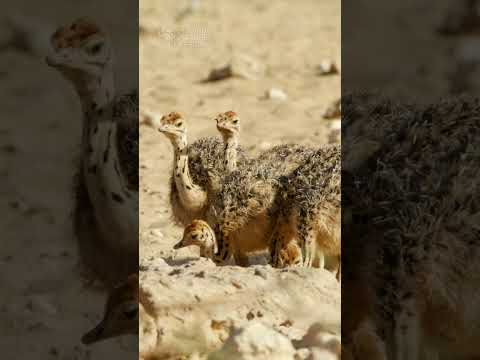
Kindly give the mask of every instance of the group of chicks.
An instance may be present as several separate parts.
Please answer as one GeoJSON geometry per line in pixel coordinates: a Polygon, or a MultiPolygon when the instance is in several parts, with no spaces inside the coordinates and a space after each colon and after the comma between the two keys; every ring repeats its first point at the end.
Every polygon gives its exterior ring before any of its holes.
{"type": "Polygon", "coordinates": [[[221,135],[222,141],[214,137],[202,138],[188,145],[186,120],[175,111],[159,119],[150,114],[146,115],[147,123],[158,129],[171,141],[174,151],[174,166],[170,184],[170,198],[174,220],[185,228],[182,240],[173,247],[177,249],[193,245],[200,246],[200,255],[210,258],[217,264],[224,264],[233,256],[237,265],[249,266],[248,254],[266,249],[270,250],[270,264],[275,267],[283,267],[293,265],[312,266],[330,269],[340,277],[340,189],[341,153],[339,144],[315,148],[291,144],[279,145],[263,152],[255,158],[248,155],[239,144],[240,118],[234,111],[228,111],[215,117],[217,129],[221,135]]]}

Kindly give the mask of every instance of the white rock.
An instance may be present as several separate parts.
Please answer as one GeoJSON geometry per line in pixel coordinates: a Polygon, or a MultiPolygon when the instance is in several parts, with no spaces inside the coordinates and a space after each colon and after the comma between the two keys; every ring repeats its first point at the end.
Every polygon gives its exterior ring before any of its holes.
{"type": "Polygon", "coordinates": [[[318,67],[318,74],[323,76],[325,75],[329,75],[338,74],[339,72],[338,66],[333,61],[329,60],[323,60],[318,67]]]}
{"type": "Polygon", "coordinates": [[[272,88],[268,90],[267,90],[265,94],[265,98],[268,99],[275,100],[284,101],[288,99],[288,97],[284,91],[278,88],[272,88]]]}
{"type": "Polygon", "coordinates": [[[159,239],[162,239],[164,236],[161,230],[157,229],[151,229],[150,231],[150,235],[151,235],[159,239]]]}
{"type": "Polygon", "coordinates": [[[341,120],[334,120],[330,122],[329,128],[332,130],[341,130],[341,120]]]}
{"type": "Polygon", "coordinates": [[[242,54],[234,54],[230,62],[216,67],[211,70],[206,80],[208,82],[223,80],[229,78],[233,77],[237,77],[246,79],[255,80],[265,72],[265,67],[254,59],[246,55],[242,54]]]}
{"type": "Polygon", "coordinates": [[[265,66],[255,59],[245,54],[238,54],[238,53],[233,56],[231,61],[232,67],[233,75],[244,78],[254,80],[265,73],[265,66]]]}
{"type": "Polygon", "coordinates": [[[237,360],[292,360],[295,354],[295,350],[288,338],[272,329],[258,322],[254,322],[240,329],[234,329],[222,348],[218,351],[209,356],[208,360],[218,360],[222,359],[237,360]]]}
{"type": "Polygon", "coordinates": [[[340,99],[331,103],[325,110],[323,114],[323,118],[326,119],[332,119],[337,118],[341,116],[341,101],[340,99]]]}

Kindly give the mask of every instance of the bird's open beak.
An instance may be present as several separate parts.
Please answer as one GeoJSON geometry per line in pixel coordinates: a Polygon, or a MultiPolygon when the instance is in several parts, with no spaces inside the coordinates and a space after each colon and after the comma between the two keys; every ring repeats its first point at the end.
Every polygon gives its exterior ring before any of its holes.
{"type": "Polygon", "coordinates": [[[176,250],[179,249],[186,247],[187,245],[184,244],[183,239],[181,240],[176,244],[175,244],[173,248],[176,250]]]}
{"type": "Polygon", "coordinates": [[[66,57],[64,53],[63,56],[61,51],[57,53],[56,51],[51,50],[45,58],[45,61],[49,67],[58,67],[64,65],[67,61],[68,63],[68,57],[66,57]]]}

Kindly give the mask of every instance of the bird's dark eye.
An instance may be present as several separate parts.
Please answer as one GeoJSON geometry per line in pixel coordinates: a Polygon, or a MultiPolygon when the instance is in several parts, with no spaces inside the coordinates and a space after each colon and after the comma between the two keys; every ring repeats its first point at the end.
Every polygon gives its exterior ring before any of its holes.
{"type": "Polygon", "coordinates": [[[196,240],[198,238],[198,234],[193,234],[192,237],[192,239],[196,240]]]}
{"type": "Polygon", "coordinates": [[[239,120],[237,120],[239,119],[235,120],[234,119],[233,124],[238,124],[239,120]]]}
{"type": "Polygon", "coordinates": [[[94,45],[90,48],[90,51],[89,49],[90,54],[94,55],[99,53],[102,49],[103,47],[103,43],[98,43],[94,45]]]}
{"type": "Polygon", "coordinates": [[[183,124],[183,122],[178,122],[177,124],[176,122],[176,127],[181,127],[183,124]]]}
{"type": "Polygon", "coordinates": [[[123,312],[124,316],[129,319],[133,319],[137,317],[138,313],[138,304],[128,304],[130,305],[126,306],[123,312]]]}

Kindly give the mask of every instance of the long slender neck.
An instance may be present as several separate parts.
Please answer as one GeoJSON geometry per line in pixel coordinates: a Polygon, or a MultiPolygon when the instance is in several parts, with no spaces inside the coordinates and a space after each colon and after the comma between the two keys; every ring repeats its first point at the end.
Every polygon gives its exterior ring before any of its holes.
{"type": "Polygon", "coordinates": [[[224,150],[224,168],[226,172],[231,172],[237,169],[237,155],[238,139],[237,135],[224,135],[223,138],[225,147],[224,150]]]}
{"type": "Polygon", "coordinates": [[[81,101],[84,120],[82,142],[84,146],[84,150],[88,146],[92,131],[98,124],[99,119],[104,115],[105,115],[106,109],[113,101],[115,94],[113,65],[107,63],[101,75],[96,76],[90,75],[85,75],[80,79],[73,82],[81,101]]]}
{"type": "Polygon", "coordinates": [[[207,198],[206,192],[196,185],[194,183],[191,177],[188,164],[188,145],[186,136],[183,136],[172,141],[174,148],[174,161],[173,174],[182,205],[187,208],[193,211],[200,211],[205,205],[207,198]]]}
{"type": "MultiPolygon", "coordinates": [[[[111,207],[122,207],[128,209],[124,205],[133,195],[128,186],[128,180],[123,176],[117,143],[117,124],[114,120],[114,100],[115,94],[113,69],[111,65],[107,65],[99,76],[82,77],[82,81],[75,82],[77,92],[80,97],[84,114],[82,143],[83,157],[83,171],[92,200],[96,205],[99,213],[104,214],[110,211],[111,218],[115,218],[111,207]]],[[[127,222],[119,216],[120,221],[127,222]]]]}

